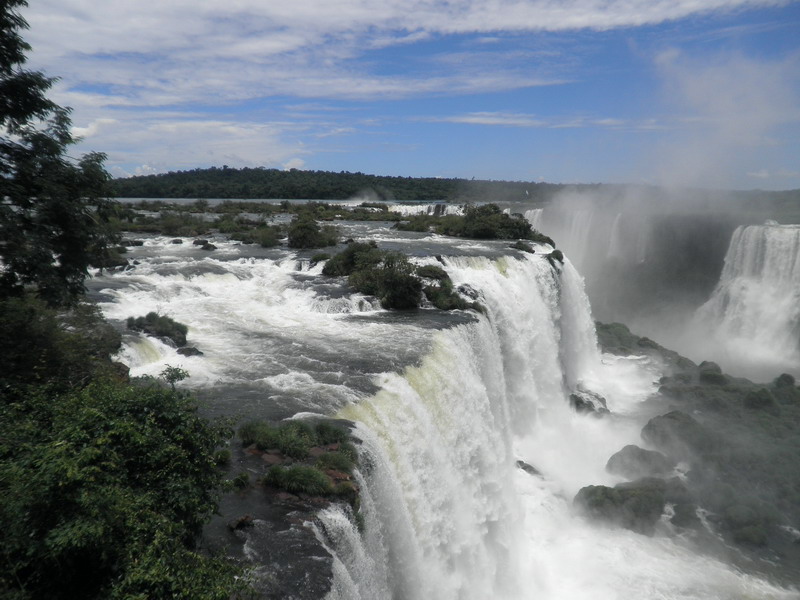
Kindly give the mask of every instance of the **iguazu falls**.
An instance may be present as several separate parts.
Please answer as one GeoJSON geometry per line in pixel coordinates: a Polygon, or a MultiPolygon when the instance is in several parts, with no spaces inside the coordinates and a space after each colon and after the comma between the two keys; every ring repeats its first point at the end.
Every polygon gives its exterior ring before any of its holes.
{"type": "MultiPolygon", "coordinates": [[[[187,237],[144,236],[126,255],[127,267],[93,277],[89,291],[112,324],[152,310],[189,325],[188,342],[203,354],[186,357],[168,340],[127,331],[119,356],[134,376],[157,376],[170,364],[188,371],[182,384],[206,399],[210,414],[233,415],[238,423],[261,419],[311,422],[323,416],[348,424],[357,443],[358,466],[351,475],[360,501],[316,503],[306,495],[268,495],[253,485],[228,501],[224,521],[248,514],[254,521],[241,529],[211,528],[209,543],[230,544],[254,569],[256,586],[283,597],[449,599],[516,598],[796,598],[797,520],[788,514],[765,527],[758,512],[784,484],[763,494],[741,490],[720,501],[723,485],[740,484],[741,472],[717,489],[714,470],[732,468],[728,461],[763,459],[741,439],[730,410],[747,420],[797,409],[797,388],[785,397],[769,391],[780,373],[798,373],[799,228],[772,224],[735,227],[719,278],[696,316],[733,344],[751,328],[763,331],[782,361],[761,387],[722,373],[712,362],[692,362],[648,340],[600,326],[601,345],[583,277],[566,253],[560,262],[547,243],[534,244],[530,252],[512,249],[507,241],[454,238],[436,234],[397,231],[389,222],[340,220],[340,234],[352,245],[373,239],[378,247],[407,255],[417,267],[440,266],[460,295],[479,303],[481,310],[442,311],[428,303],[411,312],[383,309],[375,297],[352,291],[345,278],[326,276],[316,252],[254,246],[216,236],[209,240],[217,249],[208,252],[187,237]],[[574,499],[587,489],[614,491],[631,486],[640,499],[604,499],[584,507],[574,499]],[[676,413],[689,422],[647,436],[647,428],[676,413]],[[763,526],[770,541],[754,546],[733,539],[763,526]],[[300,544],[306,555],[290,570],[282,545],[300,544]],[[738,407],[761,389],[774,400],[749,410],[738,407]],[[705,449],[693,427],[718,440],[721,448],[705,449]],[[656,469],[652,456],[670,462],[656,469]]],[[[234,471],[248,473],[254,482],[266,472],[266,465],[232,442],[234,471]]],[[[463,206],[388,205],[389,213],[463,213],[463,206]]],[[[609,249],[646,264],[648,250],[636,236],[609,249]]],[[[754,358],[764,357],[750,334],[754,358]]]]}
{"type": "Polygon", "coordinates": [[[171,0],[7,0],[0,5],[0,600],[800,600],[800,35],[800,0],[708,0],[688,3],[641,0],[295,0],[171,0]]]}

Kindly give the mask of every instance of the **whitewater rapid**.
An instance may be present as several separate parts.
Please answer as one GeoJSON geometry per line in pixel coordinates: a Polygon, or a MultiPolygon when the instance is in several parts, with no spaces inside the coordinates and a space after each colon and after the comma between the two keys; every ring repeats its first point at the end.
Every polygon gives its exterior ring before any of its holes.
{"type": "Polygon", "coordinates": [[[286,417],[296,412],[314,412],[353,420],[360,444],[360,467],[356,477],[361,491],[362,533],[348,508],[336,505],[322,511],[314,527],[334,558],[334,583],[328,600],[568,600],[789,599],[798,595],[694,552],[688,542],[670,536],[667,525],[653,538],[588,522],[574,511],[571,500],[581,486],[619,482],[603,468],[609,457],[628,443],[641,444],[642,402],[656,390],[659,368],[639,357],[620,358],[600,354],[582,279],[569,260],[554,266],[541,254],[507,253],[496,245],[491,257],[459,254],[416,258],[421,263],[442,264],[456,285],[476,295],[487,312],[443,314],[431,308],[408,314],[384,312],[369,298],[350,294],[340,282],[329,280],[303,256],[284,251],[252,256],[253,250],[220,241],[220,254],[208,255],[185,244],[177,248],[161,237],[147,240],[135,270],[99,277],[95,284],[106,317],[119,321],[154,310],[189,324],[189,342],[205,354],[185,358],[163,342],[128,334],[121,355],[134,375],[157,375],[168,364],[188,369],[191,376],[183,385],[215,391],[218,412],[252,418],[286,417]],[[568,405],[569,392],[587,388],[604,396],[612,413],[603,418],[575,413],[568,405]],[[540,472],[536,476],[517,467],[521,460],[540,472]]]}

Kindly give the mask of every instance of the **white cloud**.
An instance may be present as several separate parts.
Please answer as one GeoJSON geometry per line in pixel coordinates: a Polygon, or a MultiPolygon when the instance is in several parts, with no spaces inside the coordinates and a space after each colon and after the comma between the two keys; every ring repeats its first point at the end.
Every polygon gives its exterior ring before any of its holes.
{"type": "Polygon", "coordinates": [[[295,157],[287,161],[282,165],[284,170],[297,169],[302,169],[305,165],[305,160],[295,157]]]}
{"type": "Polygon", "coordinates": [[[736,54],[722,54],[701,58],[670,50],[657,57],[656,63],[663,79],[665,104],[683,126],[676,128],[670,142],[662,145],[651,159],[659,166],[662,182],[692,185],[729,186],[742,173],[764,179],[777,176],[766,170],[752,170],[744,166],[764,161],[766,153],[785,154],[784,148],[794,136],[800,121],[800,99],[797,92],[800,81],[800,55],[776,60],[758,59],[736,54]]]}

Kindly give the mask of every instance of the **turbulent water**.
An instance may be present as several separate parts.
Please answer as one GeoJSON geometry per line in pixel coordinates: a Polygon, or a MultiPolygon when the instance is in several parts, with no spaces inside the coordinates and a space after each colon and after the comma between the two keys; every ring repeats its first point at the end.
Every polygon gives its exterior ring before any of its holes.
{"type": "Polygon", "coordinates": [[[620,358],[600,354],[582,279],[569,260],[553,267],[543,255],[511,252],[502,243],[453,241],[431,235],[405,234],[354,227],[348,232],[378,238],[382,246],[406,249],[420,262],[434,264],[438,254],[451,278],[486,306],[486,315],[425,310],[405,314],[382,311],[372,299],[350,294],[341,282],[327,279],[302,256],[282,250],[263,251],[220,241],[214,254],[159,238],[148,239],[133,255],[140,263],[132,270],[96,278],[92,286],[107,317],[118,321],[154,310],[190,325],[188,339],[205,354],[186,358],[158,340],[128,335],[121,356],[135,375],[156,375],[168,364],[184,367],[192,374],[185,384],[205,391],[214,412],[245,418],[283,418],[298,412],[314,412],[353,420],[361,440],[359,481],[364,524],[361,534],[347,510],[336,504],[322,512],[313,527],[334,557],[334,580],[329,600],[646,599],[728,599],[799,598],[796,594],[693,551],[689,541],[671,535],[666,522],[653,538],[590,523],[575,512],[571,500],[582,485],[617,483],[604,469],[607,459],[626,444],[638,443],[641,426],[650,415],[640,407],[656,388],[660,368],[641,357],[620,358]],[[612,414],[604,418],[578,414],[569,407],[568,393],[580,389],[602,393],[612,414]],[[539,476],[516,467],[519,459],[538,470],[539,476]]]}
{"type": "Polygon", "coordinates": [[[740,227],[733,234],[720,281],[709,300],[697,311],[697,326],[708,332],[725,351],[724,362],[734,365],[739,372],[757,369],[763,365],[771,365],[773,369],[800,373],[800,225],[768,225],[740,227]]]}
{"type": "Polygon", "coordinates": [[[800,249],[798,225],[737,225],[752,222],[755,214],[672,207],[665,199],[662,205],[642,199],[610,202],[601,198],[563,198],[545,207],[525,210],[524,215],[533,226],[553,237],[587,279],[587,291],[600,320],[622,322],[697,361],[714,360],[735,375],[768,381],[785,371],[800,376],[800,249]]]}

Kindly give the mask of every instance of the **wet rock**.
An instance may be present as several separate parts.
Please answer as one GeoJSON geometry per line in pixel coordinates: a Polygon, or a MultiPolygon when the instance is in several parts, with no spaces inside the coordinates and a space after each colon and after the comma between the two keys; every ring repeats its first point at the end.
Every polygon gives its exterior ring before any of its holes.
{"type": "Polygon", "coordinates": [[[668,458],[661,452],[646,450],[634,445],[627,445],[623,449],[611,456],[606,465],[606,470],[610,473],[616,474],[631,479],[637,479],[650,476],[665,475],[672,471],[676,465],[676,461],[668,458]]]}
{"type": "Polygon", "coordinates": [[[182,347],[177,350],[177,353],[184,356],[202,356],[204,353],[195,347],[182,347]]]}
{"type": "Polygon", "coordinates": [[[681,411],[674,411],[651,419],[642,430],[641,435],[643,440],[665,452],[669,456],[678,460],[689,459],[698,454],[704,454],[714,449],[719,443],[716,436],[692,417],[681,411]]]}
{"type": "Polygon", "coordinates": [[[752,410],[764,411],[776,416],[780,414],[780,409],[772,393],[765,387],[750,391],[746,394],[743,400],[743,404],[745,408],[752,410]]]}
{"type": "Polygon", "coordinates": [[[516,466],[520,469],[531,475],[541,477],[541,473],[537,469],[531,465],[521,460],[516,460],[516,466]]]}
{"type": "Polygon", "coordinates": [[[260,456],[263,462],[270,466],[284,464],[284,457],[279,454],[273,454],[265,453],[260,456]]]}
{"type": "Polygon", "coordinates": [[[209,241],[205,239],[196,239],[194,240],[193,240],[192,244],[196,246],[203,246],[210,243],[209,242],[209,241]]]}
{"type": "Polygon", "coordinates": [[[130,247],[134,247],[143,246],[145,241],[136,239],[137,240],[129,239],[123,239],[121,243],[126,246],[130,247]]]}
{"type": "Polygon", "coordinates": [[[719,365],[710,361],[703,361],[698,368],[698,377],[700,382],[709,385],[725,385],[728,381],[728,377],[723,374],[719,365]]]}
{"type": "Polygon", "coordinates": [[[173,244],[183,244],[183,240],[179,238],[174,238],[176,239],[172,239],[170,243],[173,244]]]}
{"type": "Polygon", "coordinates": [[[248,514],[242,516],[235,519],[228,523],[228,528],[232,531],[234,531],[253,526],[253,517],[248,514]]]}
{"type": "Polygon", "coordinates": [[[569,396],[570,405],[576,412],[583,413],[593,413],[600,414],[609,413],[606,401],[601,395],[591,391],[578,389],[569,396]]]}
{"type": "Polygon", "coordinates": [[[667,480],[656,478],[643,478],[638,480],[619,484],[613,488],[605,486],[588,486],[580,489],[573,502],[588,516],[647,535],[652,535],[656,525],[664,511],[666,502],[680,502],[684,503],[688,501],[688,492],[678,478],[667,480]]]}
{"type": "Polygon", "coordinates": [[[218,249],[216,248],[218,247],[213,244],[209,243],[205,243],[207,244],[202,245],[200,249],[202,250],[211,251],[218,249]]]}

